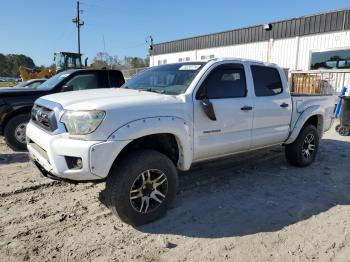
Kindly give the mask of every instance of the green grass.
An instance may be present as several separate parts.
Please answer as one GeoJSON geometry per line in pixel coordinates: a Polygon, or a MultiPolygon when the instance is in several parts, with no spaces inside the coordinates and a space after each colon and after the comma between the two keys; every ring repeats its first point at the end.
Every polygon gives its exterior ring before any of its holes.
{"type": "Polygon", "coordinates": [[[15,85],[17,83],[13,82],[0,82],[0,88],[3,87],[9,87],[10,85],[10,87],[15,85]]]}

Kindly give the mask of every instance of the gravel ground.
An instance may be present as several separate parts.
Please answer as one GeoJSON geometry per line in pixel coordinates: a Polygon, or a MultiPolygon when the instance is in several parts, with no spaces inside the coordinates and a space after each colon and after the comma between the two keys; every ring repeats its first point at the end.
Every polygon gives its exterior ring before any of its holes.
{"type": "Polygon", "coordinates": [[[341,137],[331,129],[322,139],[317,161],[309,168],[296,168],[287,164],[282,147],[276,147],[194,166],[191,171],[180,174],[180,186],[177,200],[172,208],[163,219],[145,226],[134,228],[119,221],[104,205],[104,184],[82,184],[74,185],[50,180],[42,177],[24,153],[13,153],[0,139],[0,261],[126,261],[130,260],[143,261],[323,261],[350,261],[350,137],[341,137]]]}

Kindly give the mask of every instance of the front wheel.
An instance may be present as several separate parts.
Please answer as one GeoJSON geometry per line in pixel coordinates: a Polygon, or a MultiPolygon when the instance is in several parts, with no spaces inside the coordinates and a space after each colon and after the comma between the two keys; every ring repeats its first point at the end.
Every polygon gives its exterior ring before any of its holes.
{"type": "Polygon", "coordinates": [[[8,146],[15,151],[24,151],[27,149],[26,142],[26,127],[30,119],[30,115],[26,114],[22,114],[15,116],[9,120],[5,127],[4,132],[4,134],[5,140],[8,146]]]}
{"type": "Polygon", "coordinates": [[[291,144],[286,145],[285,150],[286,157],[288,162],[293,165],[300,167],[304,167],[310,165],[314,161],[317,154],[318,149],[319,145],[319,136],[316,128],[312,125],[306,125],[300,132],[296,140],[291,144]]]}
{"type": "Polygon", "coordinates": [[[177,171],[174,164],[168,157],[161,153],[153,150],[141,150],[130,153],[122,158],[113,168],[111,173],[107,179],[106,184],[106,194],[107,205],[111,208],[112,212],[125,222],[132,225],[137,226],[148,223],[157,219],[164,215],[170,205],[175,198],[177,189],[178,181],[177,171]]]}

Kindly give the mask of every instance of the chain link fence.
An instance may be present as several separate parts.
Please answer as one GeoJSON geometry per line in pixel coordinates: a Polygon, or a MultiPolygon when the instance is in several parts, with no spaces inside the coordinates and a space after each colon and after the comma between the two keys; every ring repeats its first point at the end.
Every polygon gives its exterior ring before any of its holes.
{"type": "Polygon", "coordinates": [[[146,69],[148,68],[146,67],[142,68],[140,68],[128,69],[122,70],[122,72],[124,76],[125,80],[129,80],[130,79],[135,75],[145,70],[146,69]]]}

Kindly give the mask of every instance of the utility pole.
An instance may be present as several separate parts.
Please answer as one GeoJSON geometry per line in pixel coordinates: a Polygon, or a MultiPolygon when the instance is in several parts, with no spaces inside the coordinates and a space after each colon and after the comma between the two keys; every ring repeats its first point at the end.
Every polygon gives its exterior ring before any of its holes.
{"type": "Polygon", "coordinates": [[[150,55],[151,55],[153,48],[153,41],[154,41],[152,36],[150,34],[146,39],[146,43],[149,44],[149,51],[150,55]]]}
{"type": "Polygon", "coordinates": [[[148,47],[150,59],[151,57],[152,56],[152,66],[154,66],[154,56],[152,54],[153,48],[153,43],[154,41],[152,36],[150,34],[146,39],[146,43],[149,44],[149,49],[148,47]]]}
{"type": "Polygon", "coordinates": [[[72,19],[72,22],[76,24],[77,28],[78,44],[78,52],[79,56],[81,54],[80,51],[80,27],[84,25],[84,21],[80,20],[80,5],[79,0],[77,2],[77,16],[72,19]]]}

